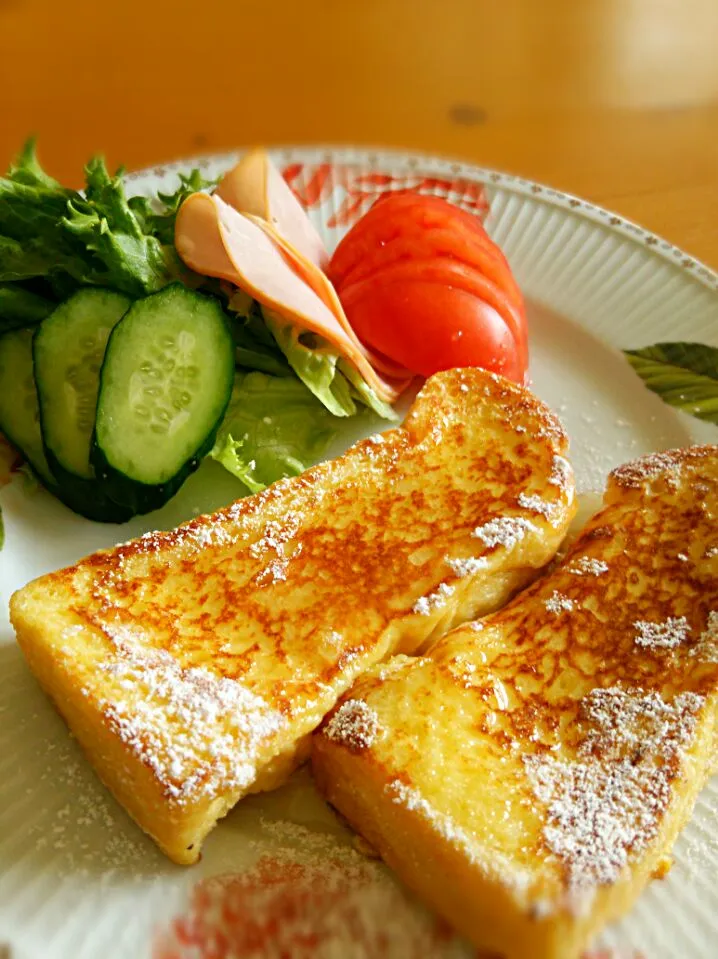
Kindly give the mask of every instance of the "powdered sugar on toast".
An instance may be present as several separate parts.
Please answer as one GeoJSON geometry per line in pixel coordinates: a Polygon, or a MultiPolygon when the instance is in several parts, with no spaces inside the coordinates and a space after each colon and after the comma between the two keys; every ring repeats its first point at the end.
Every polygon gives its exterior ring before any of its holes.
{"type": "Polygon", "coordinates": [[[685,616],[679,617],[668,617],[664,622],[637,621],[633,624],[636,630],[635,640],[636,644],[645,648],[656,649],[673,649],[685,642],[690,632],[690,627],[685,616]]]}
{"type": "Polygon", "coordinates": [[[184,668],[166,651],[143,648],[123,627],[105,628],[117,650],[117,656],[100,666],[130,698],[117,696],[100,704],[111,727],[134,754],[150,767],[170,799],[180,804],[199,794],[212,794],[222,788],[245,788],[256,776],[255,753],[261,742],[277,731],[287,722],[281,713],[270,708],[261,698],[234,679],[218,676],[202,667],[184,668]]]}
{"type": "Polygon", "coordinates": [[[372,747],[379,731],[379,721],[376,712],[362,700],[350,699],[343,703],[326,724],[322,733],[331,740],[341,744],[354,751],[372,747]]]}
{"type": "Polygon", "coordinates": [[[584,904],[596,888],[616,882],[631,860],[641,854],[655,837],[671,798],[672,788],[685,750],[692,740],[703,698],[693,693],[682,693],[669,703],[657,693],[615,687],[595,690],[581,702],[581,716],[587,727],[575,761],[559,760],[548,754],[527,755],[523,762],[535,796],[546,808],[547,821],[542,834],[548,849],[563,862],[570,899],[577,908],[584,904]]]}
{"type": "Polygon", "coordinates": [[[522,517],[498,517],[475,529],[472,535],[480,540],[489,548],[500,546],[509,550],[514,548],[527,534],[532,533],[538,534],[539,530],[534,523],[522,517]]]}

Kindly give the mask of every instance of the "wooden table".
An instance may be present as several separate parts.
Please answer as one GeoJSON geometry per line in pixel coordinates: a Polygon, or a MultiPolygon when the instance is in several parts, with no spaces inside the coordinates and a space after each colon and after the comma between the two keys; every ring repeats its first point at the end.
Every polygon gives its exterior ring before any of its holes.
{"type": "Polygon", "coordinates": [[[4,168],[29,131],[39,134],[41,157],[51,172],[71,185],[80,183],[81,166],[93,151],[103,151],[111,163],[136,168],[168,159],[255,143],[350,143],[399,146],[441,153],[521,174],[583,196],[629,216],[718,268],[718,0],[308,0],[304,3],[281,0],[180,0],[163,4],[145,0],[98,3],[94,0],[0,0],[0,167],[4,168]]]}

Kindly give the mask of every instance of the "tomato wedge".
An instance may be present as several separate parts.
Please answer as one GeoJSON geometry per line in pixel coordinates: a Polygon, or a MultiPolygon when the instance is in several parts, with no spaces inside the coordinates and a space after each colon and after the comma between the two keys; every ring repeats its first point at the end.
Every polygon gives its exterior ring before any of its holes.
{"type": "Polygon", "coordinates": [[[471,215],[440,198],[412,193],[396,193],[383,195],[340,242],[332,257],[329,269],[333,280],[341,284],[347,273],[367,250],[382,247],[398,236],[415,235],[426,235],[428,230],[436,228],[457,230],[471,241],[488,242],[500,256],[500,251],[490,241],[480,221],[471,215]]]}
{"type": "Polygon", "coordinates": [[[480,366],[523,383],[526,379],[528,363],[528,338],[523,298],[502,251],[493,243],[477,218],[440,198],[404,193],[384,195],[341,241],[327,269],[351,325],[365,345],[422,376],[454,366],[480,366]]]}
{"type": "Polygon", "coordinates": [[[472,239],[468,242],[456,230],[436,227],[421,231],[407,231],[404,235],[399,235],[377,247],[367,246],[366,252],[346,273],[340,282],[342,289],[367,277],[375,270],[389,263],[427,258],[431,256],[453,258],[456,262],[476,267],[486,276],[502,287],[513,282],[508,264],[497,257],[487,246],[472,239]]]}
{"type": "Polygon", "coordinates": [[[375,297],[358,300],[347,310],[361,339],[360,329],[370,327],[378,336],[373,340],[385,354],[393,357],[401,355],[411,362],[413,371],[422,376],[428,376],[439,370],[478,365],[518,382],[524,381],[524,368],[511,331],[497,311],[476,296],[458,288],[421,281],[403,281],[383,287],[375,297]],[[405,326],[395,323],[395,317],[411,314],[412,324],[405,326]],[[447,330],[445,316],[451,316],[451,328],[447,330]]]}
{"type": "Polygon", "coordinates": [[[479,258],[477,265],[482,267],[484,262],[494,262],[494,269],[502,272],[502,281],[517,288],[506,260],[499,248],[491,241],[480,222],[469,214],[435,197],[399,194],[377,203],[361,221],[361,229],[354,228],[336,250],[330,266],[333,283],[343,285],[355,278],[358,270],[362,270],[367,257],[378,256],[389,259],[401,255],[401,243],[412,239],[420,243],[424,253],[433,252],[440,256],[446,247],[450,246],[449,252],[461,260],[472,262],[479,258]]]}
{"type": "MultiPolygon", "coordinates": [[[[365,280],[342,289],[342,302],[348,316],[352,316],[352,326],[361,341],[366,337],[376,340],[376,349],[392,358],[392,353],[386,346],[386,330],[382,324],[370,322],[366,328],[360,318],[354,316],[356,304],[366,299],[380,298],[391,285],[400,284],[423,283],[425,295],[431,295],[443,287],[449,287],[473,296],[483,304],[489,306],[503,321],[512,337],[520,363],[525,364],[528,358],[528,354],[523,313],[515,309],[513,303],[503,290],[478,271],[448,258],[436,257],[420,260],[394,262],[375,272],[365,280]]],[[[393,324],[401,327],[403,333],[407,332],[407,324],[393,324]]],[[[439,322],[447,326],[447,318],[444,314],[439,322]]]]}

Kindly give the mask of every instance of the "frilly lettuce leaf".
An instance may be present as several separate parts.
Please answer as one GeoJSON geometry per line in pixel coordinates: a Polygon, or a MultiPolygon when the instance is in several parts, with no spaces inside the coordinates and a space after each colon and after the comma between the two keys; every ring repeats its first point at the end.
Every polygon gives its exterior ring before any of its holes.
{"type": "Polygon", "coordinates": [[[102,158],[93,158],[85,169],[87,184],[84,197],[67,202],[67,213],[60,221],[60,228],[78,242],[104,266],[106,273],[105,285],[132,296],[140,296],[155,292],[182,275],[183,268],[173,246],[162,243],[156,236],[144,232],[142,224],[128,203],[120,173],[111,177],[102,158]]]}
{"type": "MultiPolygon", "coordinates": [[[[203,191],[216,186],[218,181],[214,179],[205,179],[199,169],[195,168],[187,175],[179,173],[179,185],[173,193],[158,193],[158,201],[154,206],[150,205],[144,220],[146,232],[149,232],[163,243],[172,246],[174,242],[174,230],[176,217],[180,207],[184,200],[193,193],[203,191]]],[[[129,201],[130,205],[136,204],[141,198],[135,198],[129,201]]]]}
{"type": "Polygon", "coordinates": [[[0,283],[42,279],[56,299],[67,297],[80,285],[103,285],[133,296],[141,296],[158,290],[174,280],[187,278],[187,272],[176,253],[173,244],[174,222],[179,205],[188,193],[208,185],[197,170],[181,178],[176,192],[161,195],[155,203],[144,198],[127,199],[121,171],[111,176],[101,158],[93,158],[85,168],[86,185],[83,193],[66,189],[45,173],[37,160],[33,141],[29,141],[5,177],[0,177],[0,283]]]}
{"type": "Polygon", "coordinates": [[[360,402],[383,419],[398,422],[399,416],[390,405],[378,397],[376,393],[366,382],[355,367],[342,358],[338,363],[338,369],[349,382],[353,396],[360,402]]]}
{"type": "Polygon", "coordinates": [[[357,410],[349,383],[338,368],[339,356],[330,345],[314,334],[301,330],[295,325],[267,310],[263,310],[265,322],[291,367],[299,378],[311,392],[334,416],[345,417],[354,415],[357,410]]]}
{"type": "Polygon", "coordinates": [[[210,456],[243,482],[249,492],[257,492],[279,479],[300,474],[322,456],[337,431],[337,421],[300,381],[292,377],[279,378],[258,372],[237,374],[230,403],[210,456]]]}
{"type": "Polygon", "coordinates": [[[383,419],[396,420],[397,416],[389,405],[380,400],[351,364],[339,356],[333,347],[316,334],[302,330],[273,311],[263,308],[246,293],[236,289],[229,297],[228,306],[231,315],[236,315],[242,323],[234,323],[238,365],[261,370],[278,375],[288,375],[293,371],[305,385],[335,417],[348,417],[357,413],[356,401],[367,407],[383,419]]]}
{"type": "Polygon", "coordinates": [[[41,168],[36,155],[36,139],[32,137],[27,140],[15,161],[10,167],[7,176],[8,180],[34,187],[42,187],[54,191],[64,192],[71,196],[73,191],[64,191],[59,182],[50,176],[41,168]]]}
{"type": "Polygon", "coordinates": [[[6,283],[29,280],[41,277],[47,278],[51,284],[56,276],[60,275],[71,280],[73,290],[81,283],[80,277],[93,276],[98,274],[88,273],[87,265],[82,258],[69,249],[53,248],[40,237],[28,240],[17,240],[0,234],[0,282],[6,283]]]}

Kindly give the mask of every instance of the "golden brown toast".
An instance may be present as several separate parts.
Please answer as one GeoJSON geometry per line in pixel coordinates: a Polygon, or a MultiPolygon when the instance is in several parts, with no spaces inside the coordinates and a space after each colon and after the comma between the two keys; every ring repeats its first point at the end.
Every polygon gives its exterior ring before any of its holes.
{"type": "Polygon", "coordinates": [[[601,512],[592,518],[561,564],[496,614],[450,632],[419,659],[398,656],[362,676],[313,738],[313,771],[321,790],[410,887],[483,950],[511,959],[574,959],[603,924],[626,912],[650,878],[685,823],[716,758],[718,687],[718,447],[697,447],[649,456],[612,473],[601,512]]]}
{"type": "Polygon", "coordinates": [[[358,443],[341,457],[170,532],[151,534],[34,581],[12,597],[11,618],[27,660],[71,728],[106,785],[169,856],[180,864],[196,861],[203,838],[243,794],[276,787],[308,753],[310,733],[361,672],[395,651],[413,652],[462,621],[499,607],[553,557],[574,512],[573,475],[564,458],[567,440],[554,416],[530,392],[482,371],[466,370],[439,374],[426,383],[401,427],[358,443]]]}

